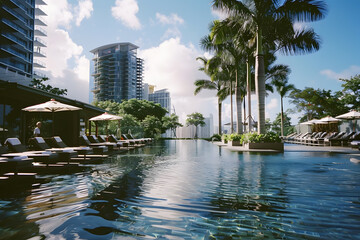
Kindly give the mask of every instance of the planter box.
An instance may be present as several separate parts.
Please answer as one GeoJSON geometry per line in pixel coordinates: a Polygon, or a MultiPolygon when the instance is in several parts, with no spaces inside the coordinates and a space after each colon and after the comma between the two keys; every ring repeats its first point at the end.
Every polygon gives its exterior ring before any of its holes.
{"type": "Polygon", "coordinates": [[[227,140],[222,139],[222,143],[226,145],[228,142],[227,140]]]}
{"type": "Polygon", "coordinates": [[[247,143],[243,146],[247,149],[266,149],[275,150],[283,152],[284,150],[284,144],[282,143],[247,143]]]}
{"type": "Polygon", "coordinates": [[[228,146],[242,146],[240,142],[241,141],[228,141],[228,146]]]}

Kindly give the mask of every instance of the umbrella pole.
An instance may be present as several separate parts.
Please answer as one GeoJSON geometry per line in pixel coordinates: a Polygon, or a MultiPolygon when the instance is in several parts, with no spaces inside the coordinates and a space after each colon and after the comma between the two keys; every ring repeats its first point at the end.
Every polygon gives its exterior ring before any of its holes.
{"type": "Polygon", "coordinates": [[[52,117],[53,121],[52,128],[52,136],[54,136],[54,130],[55,126],[53,125],[55,125],[54,116],[54,111],[52,111],[52,117]]]}

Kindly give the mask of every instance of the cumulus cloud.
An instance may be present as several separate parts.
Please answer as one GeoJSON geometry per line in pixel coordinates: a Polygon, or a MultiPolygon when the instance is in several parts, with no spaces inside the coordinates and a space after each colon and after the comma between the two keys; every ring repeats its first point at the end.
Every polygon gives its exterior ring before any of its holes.
{"type": "Polygon", "coordinates": [[[141,28],[141,24],[139,20],[136,15],[139,10],[138,4],[136,0],[116,0],[115,5],[115,6],[111,8],[112,14],[112,15],[115,19],[119,20],[126,26],[132,29],[136,29],[136,30],[141,28]]]}
{"type": "Polygon", "coordinates": [[[81,23],[83,19],[88,18],[86,19],[90,18],[91,14],[93,10],[93,5],[92,0],[80,0],[77,7],[75,7],[76,22],[76,26],[80,26],[81,23]]]}
{"type": "Polygon", "coordinates": [[[46,41],[49,43],[45,49],[47,56],[45,60],[39,59],[47,63],[46,74],[50,80],[50,84],[56,87],[68,89],[68,97],[77,99],[88,103],[89,68],[90,64],[88,59],[83,54],[83,47],[72,40],[67,29],[71,28],[72,24],[80,24],[81,20],[90,16],[87,12],[90,8],[90,1],[86,0],[79,2],[79,7],[82,6],[88,10],[74,10],[66,0],[59,0],[43,7],[48,16],[46,20],[48,24],[47,31],[47,37],[46,41]]]}
{"type": "Polygon", "coordinates": [[[347,69],[344,70],[339,73],[336,72],[332,70],[328,69],[323,70],[320,72],[321,74],[326,76],[331,79],[339,80],[340,78],[345,79],[347,79],[353,76],[354,76],[360,72],[360,66],[352,65],[354,66],[351,66],[347,69]]]}
{"type": "Polygon", "coordinates": [[[158,13],[156,13],[156,18],[160,23],[165,24],[175,25],[178,24],[183,24],[184,22],[184,20],[176,14],[174,14],[174,13],[168,16],[158,13]]]}
{"type": "Polygon", "coordinates": [[[216,9],[211,9],[211,12],[213,16],[221,20],[222,20],[228,17],[228,14],[226,12],[216,9]]]}
{"type": "Polygon", "coordinates": [[[186,115],[196,111],[208,116],[211,112],[216,117],[217,107],[215,93],[214,91],[205,91],[194,97],[194,92],[195,88],[194,83],[197,79],[202,79],[207,78],[202,72],[198,71],[199,65],[195,58],[202,54],[192,45],[185,45],[181,43],[179,38],[172,38],[162,42],[159,46],[139,51],[138,55],[145,60],[145,82],[155,85],[157,90],[167,88],[170,93],[173,105],[182,122],[185,122],[186,115]]]}

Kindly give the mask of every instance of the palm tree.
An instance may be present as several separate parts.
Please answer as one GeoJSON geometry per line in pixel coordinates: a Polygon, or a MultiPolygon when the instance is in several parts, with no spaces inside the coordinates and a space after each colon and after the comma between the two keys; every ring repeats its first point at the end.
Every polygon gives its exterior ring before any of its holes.
{"type": "Polygon", "coordinates": [[[295,89],[295,87],[293,84],[289,84],[287,79],[277,79],[273,81],[273,83],[276,88],[276,89],[280,96],[281,100],[281,136],[285,135],[284,134],[284,119],[283,102],[283,98],[291,91],[295,89]]]}
{"type": "Polygon", "coordinates": [[[196,58],[202,62],[203,66],[198,69],[202,71],[210,77],[211,77],[211,80],[203,79],[196,80],[195,83],[196,88],[193,95],[197,95],[200,91],[204,89],[215,90],[217,91],[218,105],[218,117],[219,125],[218,134],[221,135],[222,133],[222,128],[221,130],[222,122],[222,103],[229,94],[228,88],[225,84],[225,82],[217,77],[218,74],[217,67],[216,67],[219,63],[218,59],[214,58],[209,60],[204,57],[200,57],[196,58]]]}
{"type": "Polygon", "coordinates": [[[231,16],[238,16],[244,23],[241,28],[247,29],[251,29],[256,37],[255,70],[255,85],[258,102],[258,133],[265,133],[265,77],[264,54],[264,47],[274,48],[275,51],[279,50],[286,54],[294,54],[310,52],[318,50],[320,45],[318,37],[312,29],[294,29],[294,24],[296,21],[301,22],[307,22],[319,20],[325,17],[326,9],[326,3],[320,0],[286,0],[282,1],[276,0],[245,0],[241,1],[233,0],[213,0],[213,7],[227,12],[231,16]]]}

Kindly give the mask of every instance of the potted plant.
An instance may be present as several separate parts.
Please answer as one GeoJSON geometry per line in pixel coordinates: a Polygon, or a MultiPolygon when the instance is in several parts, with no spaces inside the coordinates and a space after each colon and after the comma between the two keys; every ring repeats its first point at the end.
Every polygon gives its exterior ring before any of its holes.
{"type": "Polygon", "coordinates": [[[283,144],[279,135],[273,132],[269,132],[265,134],[259,134],[255,132],[251,132],[253,133],[247,133],[242,136],[241,141],[241,142],[246,149],[267,149],[279,151],[283,152],[284,150],[284,144],[283,144]]]}
{"type": "Polygon", "coordinates": [[[242,135],[241,134],[233,133],[234,134],[230,134],[228,138],[228,145],[231,146],[240,146],[242,145],[241,142],[242,135]]]}
{"type": "Polygon", "coordinates": [[[228,136],[229,138],[228,134],[223,134],[221,137],[222,142],[223,144],[227,144],[228,142],[228,136]]]}

